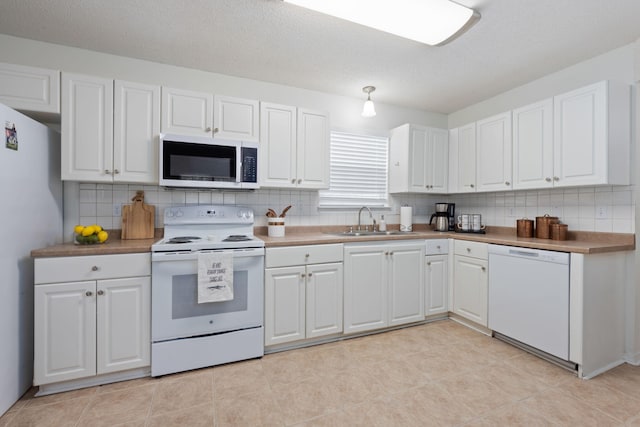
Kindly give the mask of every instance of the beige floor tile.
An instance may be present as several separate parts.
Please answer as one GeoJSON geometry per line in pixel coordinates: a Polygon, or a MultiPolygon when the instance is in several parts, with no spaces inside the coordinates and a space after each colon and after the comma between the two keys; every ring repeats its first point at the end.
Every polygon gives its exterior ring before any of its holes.
{"type": "Polygon", "coordinates": [[[312,378],[301,382],[282,385],[272,385],[273,395],[283,415],[286,424],[292,424],[308,420],[339,408],[343,405],[331,388],[323,379],[312,378]]]}
{"type": "Polygon", "coordinates": [[[472,338],[470,338],[466,341],[476,349],[493,357],[500,362],[515,357],[525,354],[525,352],[514,346],[506,343],[498,339],[480,334],[476,334],[479,336],[472,338]]]}
{"type": "Polygon", "coordinates": [[[46,405],[52,403],[65,401],[74,399],[83,398],[89,398],[94,397],[97,392],[98,387],[91,387],[77,390],[60,393],[53,394],[39,397],[34,397],[26,401],[26,407],[33,407],[41,405],[46,405]]]}
{"type": "Polygon", "coordinates": [[[427,351],[420,353],[416,353],[409,355],[405,358],[406,361],[416,367],[427,379],[432,381],[446,378],[457,375],[462,372],[467,370],[462,367],[458,366],[447,359],[445,351],[427,351]]]}
{"type": "Polygon", "coordinates": [[[152,415],[147,422],[146,427],[181,427],[185,426],[194,427],[214,427],[214,411],[212,402],[200,405],[163,413],[159,415],[152,415]]]}
{"type": "Polygon", "coordinates": [[[246,395],[239,399],[215,399],[215,411],[216,427],[229,427],[280,426],[284,426],[284,416],[273,396],[273,393],[261,393],[263,392],[246,395]]]}
{"type": "Polygon", "coordinates": [[[538,357],[528,353],[523,353],[523,355],[511,358],[504,361],[507,364],[517,369],[523,370],[525,372],[536,377],[542,383],[548,386],[557,386],[564,382],[577,378],[577,375],[573,372],[566,370],[538,357]]]}
{"type": "Polygon", "coordinates": [[[151,383],[145,386],[127,388],[110,392],[98,393],[91,399],[90,403],[80,419],[80,426],[108,426],[113,424],[137,421],[145,418],[149,415],[152,403],[153,394],[156,388],[156,383],[151,383]]]}
{"type": "Polygon", "coordinates": [[[565,383],[558,387],[557,390],[565,392],[595,408],[600,410],[618,420],[624,422],[628,421],[640,415],[640,383],[639,383],[634,397],[608,386],[606,382],[597,378],[590,380],[578,380],[565,383]]]}
{"type": "Polygon", "coordinates": [[[613,388],[614,388],[632,396],[638,396],[638,390],[640,390],[640,366],[634,366],[627,364],[623,364],[597,377],[595,377],[605,382],[613,388]]]}
{"type": "Polygon", "coordinates": [[[409,390],[394,396],[394,400],[402,409],[416,419],[421,421],[425,425],[454,425],[461,424],[472,419],[474,415],[472,411],[462,403],[458,397],[451,393],[440,385],[436,383],[431,383],[415,389],[409,390]]]}
{"type": "Polygon", "coordinates": [[[626,427],[640,427],[640,416],[639,416],[635,418],[634,418],[626,423],[625,424],[626,427]]]}
{"type": "Polygon", "coordinates": [[[406,359],[400,360],[384,360],[376,364],[369,364],[358,367],[356,371],[375,379],[380,385],[382,390],[389,394],[398,393],[410,388],[425,384],[430,381],[430,377],[426,374],[410,360],[406,359]]]}
{"type": "Polygon", "coordinates": [[[500,363],[489,366],[485,369],[477,372],[482,381],[493,384],[509,395],[512,401],[522,400],[544,391],[545,390],[551,388],[535,376],[528,373],[524,370],[514,366],[504,363],[500,363]]]}
{"type": "Polygon", "coordinates": [[[220,366],[214,369],[213,374],[214,396],[217,398],[236,398],[246,394],[258,392],[270,392],[270,386],[260,360],[252,360],[220,366]]]}
{"type": "Polygon", "coordinates": [[[35,398],[35,395],[38,390],[38,387],[32,387],[26,392],[25,392],[23,396],[21,396],[19,400],[10,408],[9,408],[8,412],[16,411],[28,405],[30,401],[31,400],[35,398]]]}
{"type": "Polygon", "coordinates": [[[519,427],[545,427],[554,425],[549,420],[545,419],[542,414],[529,411],[523,403],[517,403],[498,408],[487,413],[484,417],[475,419],[463,425],[466,427],[494,427],[498,426],[519,427]]]}
{"type": "Polygon", "coordinates": [[[478,416],[496,408],[513,402],[512,396],[497,386],[485,380],[481,375],[474,373],[466,373],[453,377],[437,382],[452,395],[469,408],[474,415],[478,416]]]}
{"type": "Polygon", "coordinates": [[[353,370],[331,373],[327,373],[321,380],[331,391],[337,400],[342,405],[347,405],[356,404],[388,394],[386,387],[377,379],[377,375],[367,372],[353,369],[353,370]]]}
{"type": "Polygon", "coordinates": [[[9,411],[4,414],[5,415],[0,416],[0,427],[5,427],[9,426],[10,422],[17,416],[17,411],[9,411]]]}
{"type": "Polygon", "coordinates": [[[522,402],[528,411],[534,413],[541,414],[550,422],[557,425],[570,426],[619,426],[621,423],[608,415],[574,397],[560,389],[551,389],[543,393],[537,395],[522,402]]]}
{"type": "Polygon", "coordinates": [[[212,405],[214,396],[213,389],[213,376],[212,371],[206,371],[196,375],[186,377],[182,377],[172,381],[166,381],[159,383],[153,396],[151,415],[154,416],[190,407],[206,404],[212,405]]]}
{"type": "Polygon", "coordinates": [[[57,402],[46,405],[39,405],[32,407],[25,407],[16,412],[14,417],[8,425],[13,427],[32,426],[49,426],[53,427],[64,426],[75,426],[85,410],[91,402],[91,398],[87,397],[57,402]]]}
{"type": "Polygon", "coordinates": [[[96,387],[96,393],[106,393],[110,392],[123,390],[131,388],[154,385],[159,383],[160,379],[149,377],[143,377],[145,378],[133,379],[135,380],[121,381],[117,382],[103,385],[96,387]]]}
{"type": "Polygon", "coordinates": [[[272,354],[263,357],[262,362],[263,369],[268,380],[271,385],[286,384],[303,381],[314,377],[317,373],[314,365],[310,358],[306,357],[304,352],[293,350],[284,352],[272,354]]]}

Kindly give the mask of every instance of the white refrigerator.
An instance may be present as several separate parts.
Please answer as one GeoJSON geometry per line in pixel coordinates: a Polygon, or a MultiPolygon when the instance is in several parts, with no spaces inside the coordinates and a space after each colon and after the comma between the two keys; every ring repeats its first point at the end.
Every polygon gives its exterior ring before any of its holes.
{"type": "Polygon", "coordinates": [[[30,255],[30,250],[63,242],[62,224],[63,214],[62,182],[60,176],[60,135],[46,126],[0,103],[0,125],[4,126],[4,136],[0,142],[0,337],[0,415],[6,412],[32,384],[33,374],[33,261],[30,255]]]}

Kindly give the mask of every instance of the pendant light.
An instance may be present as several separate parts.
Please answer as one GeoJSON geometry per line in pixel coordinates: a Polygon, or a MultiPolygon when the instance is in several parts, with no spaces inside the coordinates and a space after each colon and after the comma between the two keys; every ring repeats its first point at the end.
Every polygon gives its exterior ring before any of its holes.
{"type": "Polygon", "coordinates": [[[366,86],[361,90],[368,95],[368,97],[364,104],[363,109],[361,113],[362,117],[367,117],[367,118],[376,116],[376,113],[373,101],[372,101],[370,96],[371,92],[375,91],[376,88],[373,86],[366,86]]]}

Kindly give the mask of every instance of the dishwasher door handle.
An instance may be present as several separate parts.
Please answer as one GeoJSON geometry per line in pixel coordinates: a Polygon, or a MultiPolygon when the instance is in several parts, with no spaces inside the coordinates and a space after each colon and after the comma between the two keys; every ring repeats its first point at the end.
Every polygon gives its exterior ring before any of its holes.
{"type": "Polygon", "coordinates": [[[540,254],[537,252],[531,252],[520,250],[516,250],[510,249],[509,251],[509,255],[523,256],[525,257],[534,258],[538,258],[540,254]]]}

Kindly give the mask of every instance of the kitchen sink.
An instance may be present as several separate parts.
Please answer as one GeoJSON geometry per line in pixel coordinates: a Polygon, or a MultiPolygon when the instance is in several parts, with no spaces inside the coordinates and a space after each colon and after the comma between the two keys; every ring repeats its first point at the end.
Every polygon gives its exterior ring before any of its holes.
{"type": "Polygon", "coordinates": [[[346,237],[369,236],[378,236],[401,235],[409,235],[414,234],[414,232],[396,231],[367,231],[362,230],[358,231],[354,231],[332,232],[325,233],[327,234],[346,237]]]}

